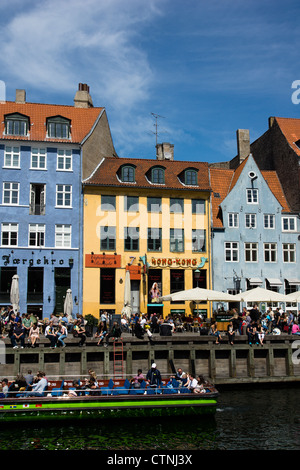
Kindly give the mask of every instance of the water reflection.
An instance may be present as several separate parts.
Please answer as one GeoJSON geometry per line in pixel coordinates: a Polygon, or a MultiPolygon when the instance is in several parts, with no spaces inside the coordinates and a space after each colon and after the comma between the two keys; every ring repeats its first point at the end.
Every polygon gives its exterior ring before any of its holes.
{"type": "Polygon", "coordinates": [[[295,450],[300,449],[300,410],[298,411],[299,387],[275,387],[271,389],[225,390],[221,392],[216,414],[212,417],[177,418],[103,422],[97,421],[52,424],[51,422],[41,429],[41,423],[35,424],[18,426],[17,434],[14,426],[7,426],[1,430],[0,450],[103,450],[109,451],[148,450],[190,451],[199,450],[295,450]]]}

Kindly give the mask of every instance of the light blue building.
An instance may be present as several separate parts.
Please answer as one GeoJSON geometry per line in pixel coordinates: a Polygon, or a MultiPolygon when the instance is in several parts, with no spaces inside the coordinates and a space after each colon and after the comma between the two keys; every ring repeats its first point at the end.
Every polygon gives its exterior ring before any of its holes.
{"type": "MultiPolygon", "coordinates": [[[[212,195],[212,279],[213,289],[235,294],[258,286],[286,294],[299,289],[300,283],[299,260],[299,214],[292,213],[288,205],[276,172],[272,171],[260,171],[251,154],[239,165],[236,170],[216,168],[210,168],[212,195]]],[[[284,306],[289,310],[297,310],[297,304],[288,304],[284,306]]],[[[251,306],[246,304],[238,305],[238,308],[251,306]]],[[[274,302],[273,308],[281,306],[274,302]]],[[[215,303],[214,309],[222,306],[215,303]]],[[[225,309],[235,305],[224,305],[225,309]]],[[[262,311],[268,305],[261,305],[262,311]]]]}
{"type": "Polygon", "coordinates": [[[1,191],[0,207],[1,227],[0,268],[0,307],[10,303],[10,287],[13,274],[17,274],[19,278],[20,304],[20,313],[35,313],[41,318],[49,317],[52,312],[63,313],[66,290],[71,288],[74,308],[72,314],[81,313],[82,285],[82,179],[92,171],[104,154],[114,154],[113,147],[104,108],[93,108],[87,85],[80,85],[74,100],[74,106],[39,104],[26,102],[25,90],[17,90],[16,101],[2,103],[0,107],[1,118],[0,160],[2,166],[0,187],[1,191]]]}

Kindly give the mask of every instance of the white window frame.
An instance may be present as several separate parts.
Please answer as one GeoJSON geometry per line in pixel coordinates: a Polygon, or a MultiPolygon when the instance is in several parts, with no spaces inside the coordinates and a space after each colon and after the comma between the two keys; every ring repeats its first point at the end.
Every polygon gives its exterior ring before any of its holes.
{"type": "Polygon", "coordinates": [[[73,165],[72,150],[68,149],[58,149],[57,152],[57,159],[56,170],[59,171],[72,171],[73,167],[73,165]]]}
{"type": "Polygon", "coordinates": [[[4,163],[3,167],[6,168],[16,169],[20,169],[20,147],[10,146],[6,146],[4,152],[4,163]]]}
{"type": "Polygon", "coordinates": [[[275,214],[264,214],[264,227],[265,229],[269,229],[271,230],[275,229],[275,223],[276,217],[275,219],[275,214]],[[273,227],[272,225],[273,223],[273,227]]]}
{"type": "Polygon", "coordinates": [[[18,232],[19,224],[17,223],[2,223],[1,226],[1,246],[4,247],[14,247],[18,246],[18,232]],[[10,242],[6,245],[7,244],[3,244],[3,234],[4,232],[8,232],[9,236],[8,235],[9,241],[10,242]],[[16,233],[16,243],[12,244],[11,242],[12,238],[12,233],[16,233]]]}
{"type": "Polygon", "coordinates": [[[228,213],[228,227],[231,228],[238,228],[239,226],[239,214],[237,213],[228,213]]]}
{"type": "Polygon", "coordinates": [[[31,247],[44,247],[45,245],[45,224],[29,224],[28,237],[28,246],[31,247]],[[33,234],[31,233],[35,234],[35,242],[34,244],[30,244],[30,234],[33,234]],[[40,234],[44,234],[42,238],[40,234]],[[43,239],[41,244],[41,238],[43,239]]]}
{"type": "Polygon", "coordinates": [[[258,204],[258,189],[254,188],[247,188],[246,191],[246,200],[248,204],[258,204]]]}
{"type": "Polygon", "coordinates": [[[224,256],[225,262],[239,262],[239,242],[230,242],[226,241],[228,242],[224,242],[224,256]],[[235,252],[237,255],[237,259],[235,260],[233,255],[234,255],[235,252]],[[230,254],[230,259],[227,259],[227,253],[230,254]]]}
{"type": "Polygon", "coordinates": [[[296,263],[296,244],[294,243],[283,243],[282,246],[283,258],[283,262],[286,263],[296,263]],[[287,259],[285,261],[285,254],[287,255],[287,259]]]}
{"type": "Polygon", "coordinates": [[[277,261],[277,243],[275,242],[266,242],[268,243],[264,243],[263,248],[264,246],[264,262],[267,263],[276,263],[277,261]],[[269,253],[270,260],[266,260],[266,254],[269,253]],[[275,260],[272,260],[272,253],[275,253],[275,260]],[[272,246],[273,244],[275,247],[274,249],[272,246]]]}
{"type": "Polygon", "coordinates": [[[72,185],[68,184],[57,184],[56,187],[56,207],[59,208],[71,208],[72,206],[72,185]],[[62,194],[62,204],[58,204],[58,198],[59,194],[62,194]],[[69,195],[70,195],[70,200],[69,204],[66,204],[66,196],[69,195]],[[65,190],[68,186],[70,189],[70,191],[65,190]],[[62,187],[62,189],[58,189],[61,187],[62,187]]]}
{"type": "Polygon", "coordinates": [[[258,261],[258,243],[256,242],[245,242],[244,245],[245,262],[248,263],[257,263],[258,261]],[[250,256],[248,257],[251,258],[247,260],[246,252],[248,252],[250,256]]]}
{"type": "Polygon", "coordinates": [[[282,231],[285,232],[296,232],[297,228],[297,224],[296,217],[292,217],[288,216],[289,217],[282,217],[282,231]],[[286,228],[284,227],[285,223],[286,220],[287,222],[288,228],[286,228]],[[294,228],[291,228],[291,221],[293,222],[294,226],[294,228]]]}
{"type": "Polygon", "coordinates": [[[251,228],[254,229],[256,228],[256,213],[246,213],[245,216],[245,227],[251,229],[251,228]]]}
{"type": "Polygon", "coordinates": [[[6,205],[15,206],[19,205],[20,184],[21,183],[15,182],[3,182],[2,205],[6,205]],[[16,192],[17,196],[17,202],[12,202],[14,192],[16,192]],[[9,195],[9,202],[5,202],[5,195],[9,195]],[[14,184],[17,187],[13,188],[14,184]]]}
{"type": "Polygon", "coordinates": [[[56,224],[55,227],[55,247],[58,248],[71,248],[72,238],[72,228],[71,224],[56,224]]]}
{"type": "Polygon", "coordinates": [[[33,170],[47,170],[47,152],[46,148],[42,148],[34,147],[32,148],[31,149],[31,158],[30,169],[33,170]],[[33,163],[33,157],[36,156],[37,158],[37,166],[34,166],[33,163]],[[41,163],[43,159],[44,157],[44,167],[43,164],[41,163]]]}

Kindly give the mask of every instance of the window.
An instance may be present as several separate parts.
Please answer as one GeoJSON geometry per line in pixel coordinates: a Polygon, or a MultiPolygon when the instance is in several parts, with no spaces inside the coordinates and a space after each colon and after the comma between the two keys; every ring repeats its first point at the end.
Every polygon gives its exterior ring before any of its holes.
{"type": "Polygon", "coordinates": [[[116,227],[112,226],[101,226],[100,229],[100,249],[103,250],[111,250],[115,251],[116,247],[116,227]]]}
{"type": "Polygon", "coordinates": [[[46,185],[42,184],[36,184],[32,183],[31,185],[30,183],[30,199],[29,214],[32,215],[45,215],[45,199],[46,185]]]}
{"type": "Polygon", "coordinates": [[[124,230],[124,249],[128,251],[138,251],[139,249],[139,227],[125,227],[124,230]]]}
{"type": "MultiPolygon", "coordinates": [[[[183,269],[180,270],[172,269],[170,271],[170,294],[180,291],[184,290],[185,286],[184,278],[185,270],[183,269]]],[[[178,302],[181,303],[183,302],[178,302]]]]}
{"type": "Polygon", "coordinates": [[[135,182],[135,168],[132,166],[123,166],[122,169],[121,174],[121,178],[122,182],[135,182]]]}
{"type": "Polygon", "coordinates": [[[147,245],[148,251],[162,251],[162,229],[160,228],[148,228],[148,234],[147,245]]]}
{"type": "Polygon", "coordinates": [[[29,130],[29,119],[25,116],[18,114],[14,114],[7,116],[5,119],[5,131],[6,135],[11,135],[26,136],[29,130]]]}
{"type": "Polygon", "coordinates": [[[62,185],[60,184],[56,186],[56,206],[59,207],[71,207],[72,201],[72,186],[70,185],[62,185]]]}
{"type": "Polygon", "coordinates": [[[163,168],[161,168],[155,167],[157,168],[152,168],[151,173],[151,182],[155,184],[165,184],[165,172],[163,168]]]}
{"type": "Polygon", "coordinates": [[[102,195],[101,198],[101,210],[104,211],[116,211],[116,196],[112,195],[102,195]]]}
{"type": "Polygon", "coordinates": [[[238,242],[225,242],[225,261],[230,262],[238,262],[239,260],[239,246],[238,242]]]}
{"type": "Polygon", "coordinates": [[[17,246],[18,242],[18,224],[16,223],[2,223],[1,228],[1,245],[4,246],[17,246]]]}
{"type": "Polygon", "coordinates": [[[184,252],[184,229],[170,229],[170,251],[173,252],[184,252]]]}
{"type": "Polygon", "coordinates": [[[3,204],[12,205],[18,205],[19,203],[19,183],[13,182],[4,182],[3,185],[3,204]]]}
{"type": "Polygon", "coordinates": [[[192,169],[187,169],[189,170],[185,170],[185,184],[188,185],[197,185],[197,171],[192,169]]]}
{"type": "Polygon", "coordinates": [[[247,203],[250,204],[258,204],[258,189],[251,188],[246,190],[247,198],[247,203]]]}
{"type": "Polygon", "coordinates": [[[183,213],[184,211],[184,200],[180,198],[170,198],[170,212],[173,213],[183,213]]]}
{"type": "Polygon", "coordinates": [[[192,199],[192,214],[204,214],[206,213],[205,204],[205,200],[201,199],[192,199]]]}
{"type": "Polygon", "coordinates": [[[277,262],[277,244],[275,243],[264,243],[264,261],[267,262],[277,262]]]}
{"type": "Polygon", "coordinates": [[[32,148],[31,153],[31,169],[42,169],[42,170],[46,169],[46,149],[32,148]]]}
{"type": "Polygon", "coordinates": [[[29,246],[36,247],[44,247],[45,245],[45,225],[43,224],[29,224],[29,246]]]}
{"type": "Polygon", "coordinates": [[[245,261],[248,262],[257,262],[258,260],[258,244],[256,243],[247,243],[249,242],[245,243],[245,261]]]}
{"type": "Polygon", "coordinates": [[[296,245],[293,243],[284,243],[283,246],[283,262],[288,263],[286,262],[295,263],[296,261],[296,245]]]}
{"type": "Polygon", "coordinates": [[[70,136],[70,122],[69,120],[59,116],[47,119],[47,136],[51,138],[55,138],[68,139],[70,136]]]}
{"type": "Polygon", "coordinates": [[[60,248],[70,248],[71,246],[71,225],[67,224],[59,224],[55,225],[55,247],[60,248]]]}
{"type": "Polygon", "coordinates": [[[161,197],[148,197],[147,200],[147,211],[150,212],[156,213],[160,213],[162,209],[162,201],[161,197]]]}
{"type": "Polygon", "coordinates": [[[139,210],[139,197],[137,196],[125,196],[124,199],[124,210],[129,212],[138,212],[139,210]]]}
{"type": "Polygon", "coordinates": [[[264,214],[264,228],[267,229],[274,229],[275,227],[275,215],[273,214],[264,214]]]}
{"type": "Polygon", "coordinates": [[[239,214],[237,213],[229,213],[228,216],[228,226],[231,228],[238,228],[239,226],[239,214]]]}
{"type": "Polygon", "coordinates": [[[71,171],[72,169],[72,151],[70,150],[64,149],[58,149],[57,154],[57,170],[71,171]]]}
{"type": "Polygon", "coordinates": [[[195,252],[205,252],[206,250],[206,231],[203,229],[194,229],[196,230],[192,230],[192,251],[195,252]]]}
{"type": "Polygon", "coordinates": [[[116,279],[115,281],[116,274],[116,269],[106,268],[104,269],[100,269],[100,299],[99,299],[101,304],[114,304],[115,302],[116,279]]]}
{"type": "Polygon", "coordinates": [[[296,218],[294,217],[283,217],[282,220],[282,230],[285,231],[296,231],[296,218]]]}
{"type": "Polygon", "coordinates": [[[15,147],[7,146],[6,148],[5,146],[4,159],[4,167],[7,168],[20,168],[20,149],[19,147],[15,147]]]}
{"type": "Polygon", "coordinates": [[[248,228],[256,228],[256,214],[245,214],[245,227],[248,228]]]}

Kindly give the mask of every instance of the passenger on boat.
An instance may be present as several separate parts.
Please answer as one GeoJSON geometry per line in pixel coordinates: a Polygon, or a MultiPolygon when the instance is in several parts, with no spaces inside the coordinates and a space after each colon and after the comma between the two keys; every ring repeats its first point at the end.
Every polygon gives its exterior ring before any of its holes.
{"type": "Polygon", "coordinates": [[[8,384],[8,380],[9,379],[5,378],[2,381],[2,394],[5,395],[1,398],[6,398],[8,395],[8,391],[9,387],[8,384]]]}
{"type": "Polygon", "coordinates": [[[146,376],[146,380],[151,388],[156,388],[161,386],[161,374],[159,370],[157,368],[155,363],[152,363],[151,368],[148,372],[146,376]]]}
{"type": "Polygon", "coordinates": [[[188,373],[188,380],[185,386],[193,392],[196,387],[197,387],[198,383],[198,382],[194,375],[190,373],[189,375],[188,373]]]}
{"type": "Polygon", "coordinates": [[[37,383],[32,385],[32,390],[28,392],[25,393],[25,396],[28,397],[33,396],[37,397],[41,397],[44,396],[44,393],[48,385],[48,382],[46,378],[43,373],[38,373],[37,378],[38,378],[38,382],[37,383]]]}
{"type": "Polygon", "coordinates": [[[140,388],[141,384],[141,383],[144,379],[144,375],[142,373],[142,369],[138,369],[137,374],[134,378],[131,379],[131,384],[130,388],[140,388]]]}

